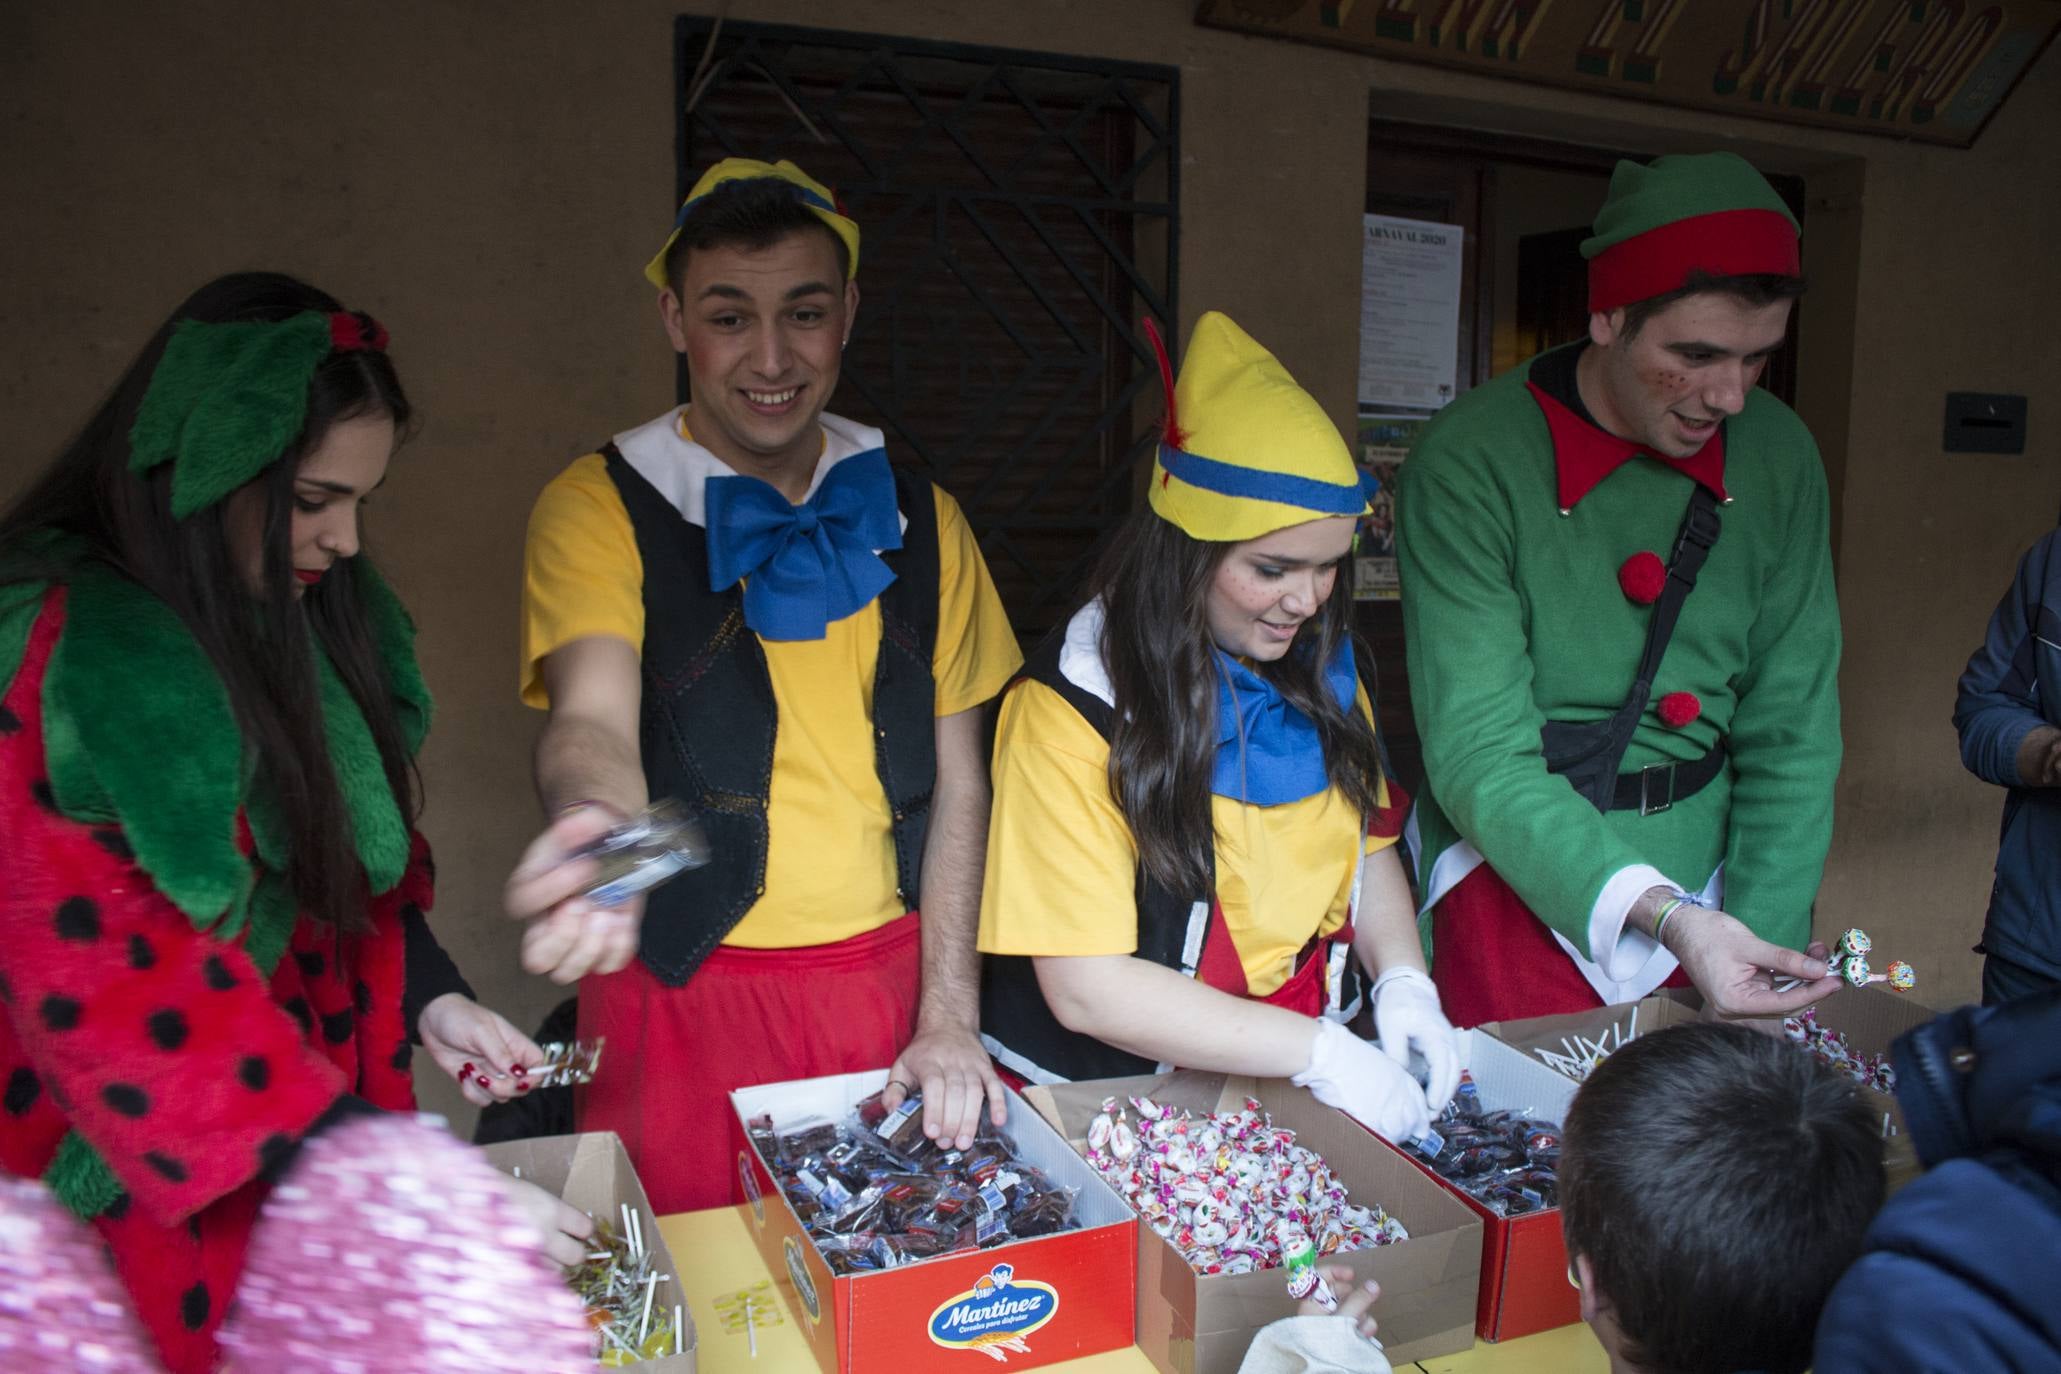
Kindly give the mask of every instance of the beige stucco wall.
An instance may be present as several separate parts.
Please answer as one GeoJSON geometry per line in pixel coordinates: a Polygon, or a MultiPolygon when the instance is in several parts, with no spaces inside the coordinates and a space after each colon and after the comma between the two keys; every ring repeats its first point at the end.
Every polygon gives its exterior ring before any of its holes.
{"type": "MultiPolygon", "coordinates": [[[[14,442],[0,467],[2,495],[57,448],[155,322],[192,286],[220,271],[263,265],[298,272],[383,317],[425,420],[375,509],[377,547],[416,611],[441,715],[425,761],[442,876],[441,928],[482,991],[527,1024],[558,995],[515,969],[513,933],[496,916],[500,881],[534,823],[526,755],[536,719],[514,702],[516,594],[524,514],[538,486],[586,445],[669,404],[672,366],[637,269],[661,232],[673,184],[670,25],[678,4],[628,0],[582,6],[430,0],[337,7],[184,0],[179,5],[41,0],[0,7],[0,181],[7,191],[0,301],[0,397],[14,442]]],[[[1960,772],[1948,722],[1955,677],[2016,557],[2061,505],[2061,447],[2045,441],[2026,459],[1947,458],[1938,451],[1940,394],[1950,388],[2029,392],[2036,436],[2061,406],[2061,363],[2048,314],[2061,282],[2048,249],[2061,218],[2050,132],[2061,115],[2061,58],[2047,55],[1971,153],[1645,108],[1194,28],[1186,0],[762,0],[726,6],[731,16],[1175,63],[1183,69],[1182,301],[1236,315],[1346,420],[1355,368],[1358,228],[1370,94],[1380,113],[1644,148],[1734,146],[1812,179],[1817,238],[1824,318],[1854,317],[1854,336],[1807,338],[1804,408],[1845,475],[1840,572],[1849,646],[1844,682],[1849,754],[1823,924],[1865,923],[1884,949],[1922,962],[1931,1001],[1969,996],[1998,797],[1960,772]]]]}

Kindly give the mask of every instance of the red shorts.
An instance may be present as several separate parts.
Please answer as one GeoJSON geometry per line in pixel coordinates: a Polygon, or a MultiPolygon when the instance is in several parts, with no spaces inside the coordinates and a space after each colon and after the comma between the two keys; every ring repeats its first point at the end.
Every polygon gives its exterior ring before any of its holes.
{"type": "MultiPolygon", "coordinates": [[[[1483,862],[1440,899],[1434,911],[1432,972],[1446,1016],[1455,1027],[1586,1010],[1605,1005],[1550,930],[1494,870],[1483,862]]],[[[1685,974],[1678,968],[1663,986],[1690,987],[1685,974]]]]}
{"type": "Polygon", "coordinates": [[[735,1158],[745,1141],[727,1097],[734,1088],[888,1067],[913,1037],[921,974],[919,915],[912,912],[872,932],[828,945],[780,949],[720,946],[681,988],[662,984],[640,960],[620,973],[584,980],[579,995],[579,1035],[608,1038],[602,1074],[577,1093],[576,1114],[580,1131],[611,1130],[621,1136],[656,1212],[663,1214],[722,1206],[741,1200],[735,1158]]]}

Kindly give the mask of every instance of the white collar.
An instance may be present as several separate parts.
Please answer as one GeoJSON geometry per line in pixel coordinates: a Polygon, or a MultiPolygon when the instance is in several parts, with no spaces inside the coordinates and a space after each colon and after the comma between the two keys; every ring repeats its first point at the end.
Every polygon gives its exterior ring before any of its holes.
{"type": "Polygon", "coordinates": [[[1070,618],[1065,631],[1059,658],[1059,672],[1073,685],[1097,697],[1114,710],[1115,705],[1113,688],[1101,647],[1101,633],[1105,618],[1103,605],[1098,598],[1087,603],[1070,618]]]}
{"type": "MultiPolygon", "coordinates": [[[[660,493],[690,524],[705,528],[704,488],[708,478],[740,475],[711,451],[681,434],[681,418],[687,408],[683,405],[615,437],[614,441],[624,460],[660,493]]],[[[818,418],[824,437],[823,449],[803,498],[813,495],[833,466],[847,458],[885,446],[882,431],[825,412],[818,418]]],[[[906,531],[907,517],[901,516],[902,528],[906,531]]]]}

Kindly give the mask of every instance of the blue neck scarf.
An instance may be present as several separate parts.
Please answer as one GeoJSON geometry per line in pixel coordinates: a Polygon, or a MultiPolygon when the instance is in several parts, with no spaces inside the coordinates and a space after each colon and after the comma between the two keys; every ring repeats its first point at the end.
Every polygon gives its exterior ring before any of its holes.
{"type": "MultiPolygon", "coordinates": [[[[1219,740],[1212,785],[1213,793],[1244,803],[1269,806],[1298,801],[1330,788],[1321,741],[1314,721],[1283,698],[1274,684],[1220,649],[1215,650],[1219,674],[1218,722],[1219,740]]],[[[1349,644],[1341,644],[1324,670],[1324,681],[1344,709],[1353,710],[1357,680],[1349,644]]]]}
{"type": "Polygon", "coordinates": [[[822,640],[828,623],[845,618],[876,598],[896,577],[875,551],[903,546],[893,476],[884,450],[876,447],[833,464],[815,493],[799,506],[788,501],[775,487],[755,477],[737,476],[710,477],[705,484],[706,534],[710,587],[720,593],[744,579],[743,612],[746,625],[767,641],[822,640]]]}

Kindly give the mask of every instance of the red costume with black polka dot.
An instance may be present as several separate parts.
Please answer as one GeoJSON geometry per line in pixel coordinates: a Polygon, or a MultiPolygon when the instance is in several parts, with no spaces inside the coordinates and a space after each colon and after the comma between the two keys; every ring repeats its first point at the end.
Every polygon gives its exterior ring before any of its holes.
{"type": "MultiPolygon", "coordinates": [[[[245,951],[247,928],[228,940],[201,928],[157,890],[118,826],[84,824],[59,813],[49,780],[44,692],[51,657],[64,627],[66,593],[49,592],[30,628],[0,708],[0,1078],[0,1165],[16,1175],[49,1179],[77,1140],[91,1147],[120,1189],[93,1220],[170,1371],[197,1374],[216,1365],[214,1334],[233,1296],[248,1237],[269,1182],[307,1133],[352,1107],[413,1108],[405,1018],[407,946],[432,895],[431,864],[419,835],[400,885],[370,901],[367,931],[343,936],[302,917],[268,977],[245,951]]],[[[236,842],[256,867],[251,832],[239,811],[236,842]]]]}

